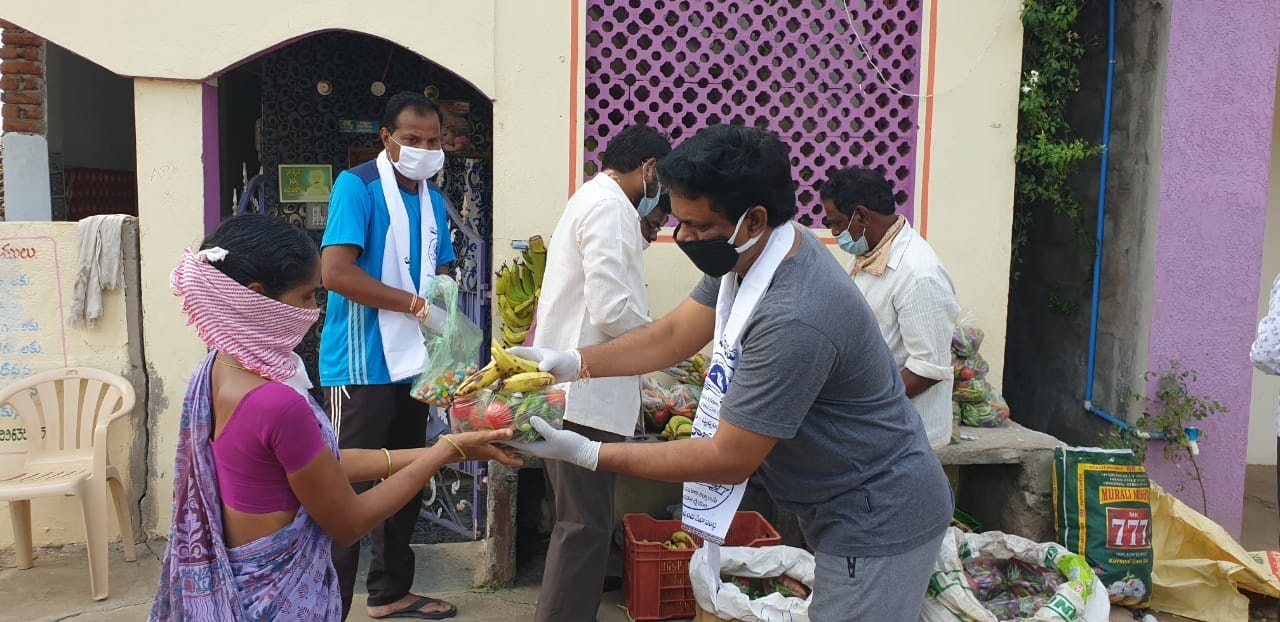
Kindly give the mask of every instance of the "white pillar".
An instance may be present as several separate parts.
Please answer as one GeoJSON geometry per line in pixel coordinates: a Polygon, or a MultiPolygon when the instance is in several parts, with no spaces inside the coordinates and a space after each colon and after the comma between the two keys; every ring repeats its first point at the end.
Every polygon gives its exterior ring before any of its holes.
{"type": "Polygon", "coordinates": [[[198,245],[204,234],[203,112],[202,83],[135,79],[135,100],[139,218],[143,319],[143,336],[148,378],[148,428],[150,436],[150,474],[147,497],[152,507],[144,507],[143,527],[167,536],[171,518],[172,469],[183,400],[192,366],[204,355],[204,347],[185,323],[179,300],[169,292],[168,277],[185,247],[198,245]]]}
{"type": "Polygon", "coordinates": [[[42,135],[6,131],[0,139],[4,166],[4,221],[52,221],[50,181],[47,139],[42,135]]]}

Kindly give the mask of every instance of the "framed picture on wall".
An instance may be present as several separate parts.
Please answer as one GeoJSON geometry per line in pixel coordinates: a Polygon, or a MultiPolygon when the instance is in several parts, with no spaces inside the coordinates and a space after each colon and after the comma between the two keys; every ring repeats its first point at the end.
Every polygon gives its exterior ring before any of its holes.
{"type": "Polygon", "coordinates": [[[327,203],[333,183],[332,165],[304,164],[283,164],[278,166],[279,174],[279,194],[281,203],[327,203]]]}

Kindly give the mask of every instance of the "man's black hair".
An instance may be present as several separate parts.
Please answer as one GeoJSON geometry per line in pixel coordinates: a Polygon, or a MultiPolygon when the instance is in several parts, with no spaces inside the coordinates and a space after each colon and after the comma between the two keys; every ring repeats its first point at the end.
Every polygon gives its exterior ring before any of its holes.
{"type": "Polygon", "coordinates": [[[892,185],[878,170],[859,167],[852,167],[835,171],[820,187],[820,197],[822,201],[831,200],[839,211],[847,216],[851,216],[858,205],[862,205],[874,212],[885,215],[893,215],[896,211],[892,185]]]}
{"type": "Polygon", "coordinates": [[[681,144],[659,162],[659,177],[664,185],[688,199],[709,198],[712,208],[735,222],[750,208],[760,204],[768,211],[768,226],[777,227],[791,220],[797,212],[794,182],[792,178],[788,147],[773,133],[755,128],[735,125],[717,125],[706,128],[681,144]]]}
{"type": "Polygon", "coordinates": [[[244,214],[227,219],[202,242],[200,250],[219,247],[228,251],[226,259],[210,264],[244,287],[257,282],[264,288],[264,295],[274,299],[314,278],[319,252],[315,243],[307,233],[294,227],[281,218],[257,214],[244,214]]]}
{"type": "Polygon", "coordinates": [[[661,159],[672,151],[669,139],[657,130],[645,125],[638,124],[626,127],[609,141],[606,148],[601,155],[601,169],[610,169],[623,173],[629,173],[651,158],[661,159]]]}
{"type": "Polygon", "coordinates": [[[445,122],[445,117],[442,107],[435,101],[420,93],[414,92],[401,92],[393,95],[387,100],[381,127],[393,133],[397,128],[398,117],[405,109],[410,109],[423,116],[433,112],[438,116],[442,129],[445,122]]]}

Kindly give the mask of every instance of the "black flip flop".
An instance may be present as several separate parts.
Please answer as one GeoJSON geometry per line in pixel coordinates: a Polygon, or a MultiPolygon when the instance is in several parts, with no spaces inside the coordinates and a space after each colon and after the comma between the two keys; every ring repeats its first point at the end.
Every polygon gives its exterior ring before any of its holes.
{"type": "Polygon", "coordinates": [[[450,610],[427,613],[419,611],[421,608],[434,603],[440,603],[445,604],[444,601],[429,597],[423,597],[402,610],[376,619],[380,620],[385,619],[410,619],[433,620],[442,620],[452,618],[457,615],[457,609],[455,605],[450,604],[450,610]]]}

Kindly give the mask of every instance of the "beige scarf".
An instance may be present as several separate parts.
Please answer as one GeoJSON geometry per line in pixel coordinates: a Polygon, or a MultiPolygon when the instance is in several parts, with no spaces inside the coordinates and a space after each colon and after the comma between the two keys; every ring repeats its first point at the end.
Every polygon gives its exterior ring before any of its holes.
{"type": "Polygon", "coordinates": [[[859,273],[864,271],[878,277],[883,277],[887,268],[890,257],[890,250],[892,242],[903,228],[906,222],[905,218],[899,214],[897,219],[874,249],[865,255],[856,259],[850,272],[851,276],[855,276],[859,273]]]}

